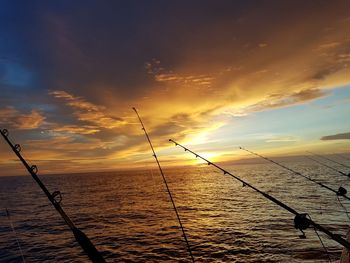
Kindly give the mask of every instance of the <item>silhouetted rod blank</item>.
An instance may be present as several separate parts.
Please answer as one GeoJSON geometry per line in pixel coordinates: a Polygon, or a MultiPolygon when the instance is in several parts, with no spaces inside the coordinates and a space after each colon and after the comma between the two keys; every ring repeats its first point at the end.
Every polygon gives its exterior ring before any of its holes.
{"type": "Polygon", "coordinates": [[[30,166],[29,165],[20,153],[21,149],[20,145],[18,144],[13,145],[9,138],[8,139],[9,131],[5,129],[1,130],[0,129],[0,133],[16,155],[20,160],[32,177],[43,191],[51,203],[55,208],[69,227],[74,235],[76,240],[89,258],[93,263],[105,263],[104,259],[100,253],[92,243],[88,237],[80,230],[77,228],[68,216],[64,211],[60,204],[62,198],[60,192],[56,191],[51,194],[46,187],[39,178],[37,174],[38,170],[37,166],[34,165],[30,166]]]}

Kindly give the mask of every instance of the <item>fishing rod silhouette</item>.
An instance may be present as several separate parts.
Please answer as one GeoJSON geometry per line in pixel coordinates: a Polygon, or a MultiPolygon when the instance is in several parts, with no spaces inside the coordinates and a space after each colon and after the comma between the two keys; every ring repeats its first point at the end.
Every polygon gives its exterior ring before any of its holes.
{"type": "Polygon", "coordinates": [[[350,167],[339,162],[334,160],[318,154],[308,151],[307,152],[313,155],[323,159],[326,160],[327,160],[342,166],[346,168],[349,168],[350,170],[350,167]]]}
{"type": "Polygon", "coordinates": [[[174,210],[181,229],[183,234],[184,239],[186,243],[187,248],[192,262],[195,262],[193,257],[191,248],[188,240],[181,220],[176,206],[170,190],[168,185],[164,174],[157,156],[154,149],[153,145],[148,134],[140,117],[135,107],[131,108],[134,110],[136,114],[144,132],[151,149],[159,169],[165,185],[174,210]]]}
{"type": "Polygon", "coordinates": [[[231,173],[205,158],[194,152],[182,145],[171,139],[169,141],[189,152],[197,157],[203,160],[209,165],[211,165],[222,171],[225,175],[229,175],[243,184],[243,186],[247,186],[253,190],[279,206],[284,209],[295,215],[294,220],[294,227],[299,230],[303,233],[302,238],[305,238],[305,235],[303,231],[312,226],[316,229],[324,233],[328,236],[333,240],[340,244],[349,250],[350,250],[350,242],[342,238],[340,235],[332,233],[331,231],[315,222],[310,217],[307,213],[298,213],[298,212],[281,201],[257,188],[245,181],[239,177],[231,173]]]}
{"type": "Polygon", "coordinates": [[[36,165],[29,166],[29,165],[20,153],[21,149],[20,144],[12,144],[8,137],[9,133],[7,129],[2,129],[0,132],[2,136],[9,145],[13,151],[39,186],[57,211],[61,216],[72,232],[76,240],[86,254],[93,263],[105,263],[105,261],[100,253],[93,244],[87,236],[81,230],[76,227],[72,221],[64,211],[60,204],[62,200],[61,192],[55,190],[52,194],[49,191],[37,175],[38,169],[36,165]]]}
{"type": "Polygon", "coordinates": [[[319,164],[332,170],[340,174],[341,175],[345,176],[350,177],[350,173],[348,174],[345,173],[341,171],[336,169],[333,167],[321,162],[320,161],[309,156],[304,156],[307,158],[319,164]]]}
{"type": "Polygon", "coordinates": [[[244,148],[245,147],[239,147],[239,149],[243,150],[249,153],[259,157],[277,165],[291,172],[308,180],[330,191],[334,193],[338,196],[341,196],[349,200],[350,200],[350,199],[347,195],[346,197],[347,191],[345,188],[341,187],[340,186],[338,190],[335,190],[328,186],[311,178],[300,173],[292,169],[277,162],[273,160],[263,156],[259,154],[244,148]]]}

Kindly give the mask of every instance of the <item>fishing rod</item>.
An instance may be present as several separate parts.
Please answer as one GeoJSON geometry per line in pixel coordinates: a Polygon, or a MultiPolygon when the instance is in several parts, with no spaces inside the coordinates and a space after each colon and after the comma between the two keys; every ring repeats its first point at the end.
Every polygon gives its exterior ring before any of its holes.
{"type": "Polygon", "coordinates": [[[261,158],[266,160],[279,166],[289,171],[306,179],[328,190],[334,193],[338,196],[342,196],[347,199],[350,200],[350,199],[347,195],[346,197],[347,190],[345,188],[341,187],[340,186],[338,190],[335,190],[324,184],[320,182],[318,182],[310,177],[304,175],[296,171],[277,162],[273,160],[263,156],[259,154],[244,148],[245,147],[239,147],[239,149],[243,150],[261,158]]]}
{"type": "Polygon", "coordinates": [[[300,230],[303,234],[302,238],[305,238],[305,235],[303,231],[312,226],[316,229],[326,234],[332,239],[346,248],[350,250],[350,242],[344,239],[339,235],[333,233],[326,228],[313,221],[307,213],[298,213],[298,212],[281,201],[257,188],[245,181],[239,177],[231,173],[212,162],[203,157],[178,143],[171,139],[169,141],[189,152],[196,156],[196,158],[199,158],[205,161],[209,165],[211,165],[222,171],[225,175],[229,175],[243,184],[243,186],[247,186],[253,190],[279,206],[284,209],[295,215],[294,222],[294,227],[300,230]]]}
{"type": "Polygon", "coordinates": [[[190,255],[192,263],[193,262],[195,262],[193,257],[191,248],[189,243],[181,220],[176,206],[167,182],[164,174],[157,156],[149,136],[139,115],[135,107],[131,108],[134,110],[136,114],[144,132],[151,149],[159,169],[168,193],[170,199],[181,229],[183,234],[184,239],[186,243],[188,251],[190,255]]]}
{"type": "Polygon", "coordinates": [[[38,169],[36,165],[29,166],[29,165],[20,153],[21,149],[20,144],[14,144],[8,139],[9,133],[7,129],[2,129],[0,132],[3,137],[20,160],[32,177],[36,182],[45,194],[51,203],[57,211],[61,216],[72,232],[76,240],[89,258],[93,263],[105,263],[105,261],[100,253],[93,244],[87,236],[80,230],[76,227],[72,221],[64,211],[60,204],[62,200],[61,192],[55,190],[52,194],[49,191],[39,178],[37,174],[38,173],[38,169]]]}
{"type": "Polygon", "coordinates": [[[350,177],[350,173],[348,174],[345,173],[339,170],[335,169],[335,168],[328,165],[319,161],[319,160],[313,158],[309,156],[304,156],[307,158],[314,161],[315,162],[317,162],[319,164],[332,170],[335,171],[344,176],[350,177]]]}
{"type": "Polygon", "coordinates": [[[320,158],[327,160],[342,166],[346,168],[349,168],[350,170],[350,167],[339,162],[334,160],[318,154],[308,151],[307,152],[309,153],[320,158]]]}

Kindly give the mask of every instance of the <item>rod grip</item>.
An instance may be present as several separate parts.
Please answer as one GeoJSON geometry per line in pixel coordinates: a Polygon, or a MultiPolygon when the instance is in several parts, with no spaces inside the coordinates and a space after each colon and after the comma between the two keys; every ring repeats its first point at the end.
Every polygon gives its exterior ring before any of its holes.
{"type": "Polygon", "coordinates": [[[81,246],[90,259],[93,263],[107,263],[95,247],[90,240],[82,231],[75,227],[72,230],[75,237],[77,241],[81,246]]]}

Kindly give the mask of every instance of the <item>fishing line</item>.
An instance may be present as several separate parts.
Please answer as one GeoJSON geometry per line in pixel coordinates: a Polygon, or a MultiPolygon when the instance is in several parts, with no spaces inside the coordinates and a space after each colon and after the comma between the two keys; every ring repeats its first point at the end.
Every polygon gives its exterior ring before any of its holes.
{"type": "Polygon", "coordinates": [[[330,256],[330,255],[327,248],[322,240],[322,239],[319,234],[317,230],[316,229],[315,227],[314,230],[324,250],[328,258],[328,262],[331,263],[332,263],[330,256]]]}
{"type": "Polygon", "coordinates": [[[319,164],[332,170],[335,171],[344,176],[350,177],[350,173],[348,174],[345,173],[336,169],[335,168],[325,164],[315,159],[310,157],[311,156],[304,156],[307,158],[314,161],[315,162],[317,162],[319,164]]]}
{"type": "MultiPolygon", "coordinates": [[[[313,228],[324,250],[327,256],[328,260],[329,263],[332,263],[330,256],[330,255],[327,248],[324,243],[316,228],[314,226],[313,228]]],[[[308,214],[307,216],[311,219],[311,216],[308,214]]]]}
{"type": "Polygon", "coordinates": [[[60,191],[55,191],[51,194],[49,191],[37,175],[38,169],[36,165],[32,165],[30,166],[20,153],[21,151],[21,146],[18,144],[14,144],[10,141],[9,137],[9,133],[7,129],[0,129],[0,132],[2,136],[9,145],[13,151],[39,186],[57,211],[61,216],[72,232],[76,240],[89,258],[93,263],[105,263],[105,261],[100,253],[93,244],[87,236],[81,230],[76,227],[72,221],[64,211],[60,204],[62,200],[62,197],[60,191]]]}
{"type": "Polygon", "coordinates": [[[308,151],[307,152],[309,153],[320,158],[327,160],[342,166],[350,169],[350,167],[339,162],[334,160],[318,154],[308,151]]]}
{"type": "Polygon", "coordinates": [[[24,256],[20,243],[18,237],[17,233],[14,227],[13,223],[11,219],[10,214],[7,208],[5,208],[5,210],[8,220],[9,220],[12,231],[14,233],[16,240],[17,246],[20,252],[22,260],[24,263],[26,262],[24,256]]]}
{"type": "Polygon", "coordinates": [[[172,204],[181,229],[183,234],[184,239],[186,243],[188,251],[190,255],[192,262],[194,262],[194,257],[193,257],[191,248],[186,235],[185,230],[182,223],[176,206],[167,182],[164,174],[159,161],[152,144],[149,136],[139,115],[135,107],[131,108],[134,110],[136,114],[144,132],[151,149],[159,169],[165,185],[172,204]]]}
{"type": "Polygon", "coordinates": [[[308,180],[330,191],[334,193],[338,196],[341,196],[349,200],[350,200],[350,199],[347,195],[346,197],[347,190],[345,188],[341,187],[340,186],[338,190],[335,190],[328,186],[320,182],[315,181],[315,180],[310,177],[304,175],[292,169],[273,160],[269,158],[263,156],[259,154],[242,147],[239,147],[239,149],[243,150],[261,158],[277,165],[291,172],[308,180]]]}
{"type": "Polygon", "coordinates": [[[350,217],[346,208],[339,198],[339,196],[337,196],[337,199],[340,205],[343,209],[349,220],[350,220],[350,217]]]}
{"type": "Polygon", "coordinates": [[[303,230],[305,230],[311,226],[324,233],[330,237],[330,238],[348,249],[350,248],[350,242],[344,239],[340,236],[331,232],[331,231],[315,222],[310,218],[308,218],[306,213],[298,213],[298,212],[281,201],[257,188],[245,181],[239,177],[231,173],[212,162],[206,159],[198,154],[183,146],[171,139],[169,141],[189,152],[199,158],[205,161],[208,165],[212,165],[224,173],[224,175],[229,175],[243,184],[243,186],[247,186],[256,192],[262,195],[267,199],[271,201],[279,206],[284,209],[295,215],[294,222],[294,227],[299,230],[304,234],[300,237],[305,237],[303,230]]]}

